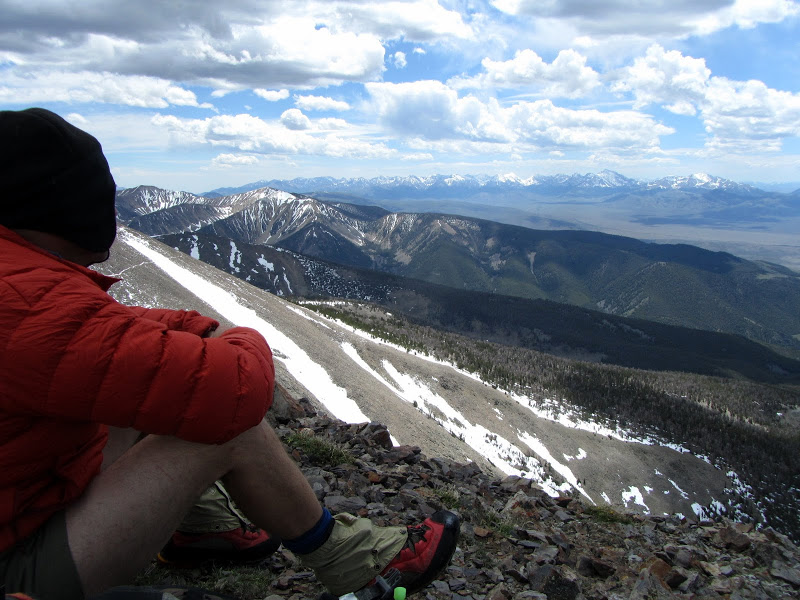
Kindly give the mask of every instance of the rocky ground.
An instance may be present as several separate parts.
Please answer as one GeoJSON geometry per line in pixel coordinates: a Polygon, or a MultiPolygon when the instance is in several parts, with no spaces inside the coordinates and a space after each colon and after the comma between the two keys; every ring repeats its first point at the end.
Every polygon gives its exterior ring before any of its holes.
{"type": "MultiPolygon", "coordinates": [[[[511,477],[499,480],[485,474],[473,464],[459,464],[425,455],[413,446],[393,447],[386,427],[377,423],[348,425],[328,417],[305,400],[296,401],[283,392],[270,414],[278,432],[308,477],[318,497],[333,513],[350,512],[387,525],[418,523],[441,507],[458,513],[462,520],[460,543],[449,568],[436,581],[415,597],[430,600],[587,600],[684,598],[689,599],[727,598],[732,599],[800,598],[800,550],[786,537],[768,528],[756,531],[752,525],[724,521],[699,523],[681,519],[627,514],[585,505],[578,497],[550,498],[529,480],[511,477]]],[[[198,585],[244,599],[303,600],[315,598],[324,591],[288,551],[282,550],[258,567],[213,566],[185,571],[168,570],[154,565],[138,582],[165,585],[198,585]]]]}

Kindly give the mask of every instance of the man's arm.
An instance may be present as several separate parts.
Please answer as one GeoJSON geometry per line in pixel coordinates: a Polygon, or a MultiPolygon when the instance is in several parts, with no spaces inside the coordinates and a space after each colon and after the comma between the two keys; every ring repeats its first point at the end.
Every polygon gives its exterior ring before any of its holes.
{"type": "Polygon", "coordinates": [[[185,331],[205,337],[209,335],[218,328],[219,324],[216,320],[202,315],[196,311],[174,310],[157,308],[129,307],[139,317],[150,319],[165,325],[170,329],[174,330],[185,331]]]}
{"type": "Polygon", "coordinates": [[[84,286],[73,294],[62,287],[52,307],[40,306],[36,313],[20,322],[7,346],[0,353],[4,373],[0,385],[0,408],[12,414],[32,414],[66,420],[98,422],[119,427],[131,427],[147,433],[174,435],[191,441],[220,443],[259,423],[271,403],[274,383],[274,368],[269,347],[261,335],[252,329],[232,328],[213,338],[204,338],[194,333],[172,329],[118,303],[99,290],[91,292],[84,286]],[[63,301],[69,296],[74,302],[63,301]]]}

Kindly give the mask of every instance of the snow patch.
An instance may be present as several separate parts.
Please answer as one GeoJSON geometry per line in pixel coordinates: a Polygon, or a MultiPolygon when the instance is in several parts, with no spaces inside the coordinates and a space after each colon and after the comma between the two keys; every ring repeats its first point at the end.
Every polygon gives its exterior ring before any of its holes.
{"type": "Polygon", "coordinates": [[[668,479],[668,480],[672,486],[676,489],[683,499],[687,500],[689,499],[689,495],[680,488],[677,484],[677,483],[670,479],[668,479]]]}
{"type": "Polygon", "coordinates": [[[335,384],[325,369],[311,359],[306,352],[287,336],[262,319],[252,310],[242,305],[236,296],[186,269],[178,265],[145,242],[128,232],[123,231],[119,233],[123,241],[149,259],[159,268],[176,281],[212,307],[228,320],[240,326],[250,327],[258,331],[268,340],[273,350],[274,357],[284,363],[288,371],[299,381],[337,418],[349,423],[361,423],[371,421],[348,396],[346,389],[335,384]]]}
{"type": "Polygon", "coordinates": [[[511,443],[480,425],[471,423],[460,413],[449,405],[447,401],[414,377],[400,372],[385,358],[382,362],[382,367],[392,381],[388,380],[371,368],[358,354],[354,347],[348,344],[342,344],[343,350],[361,367],[369,372],[380,382],[391,389],[400,399],[415,405],[453,435],[460,438],[472,448],[480,453],[499,469],[508,475],[529,476],[534,479],[541,480],[543,488],[552,490],[553,482],[546,481],[538,460],[527,456],[511,443]]]}
{"type": "Polygon", "coordinates": [[[650,509],[645,503],[642,495],[637,486],[631,486],[628,491],[623,491],[621,495],[624,504],[627,508],[628,503],[632,502],[637,505],[641,506],[646,510],[642,511],[646,514],[650,514],[650,509]]]}
{"type": "Polygon", "coordinates": [[[586,452],[581,448],[579,448],[579,452],[576,456],[572,456],[565,454],[563,454],[564,457],[568,462],[572,460],[580,460],[584,459],[588,456],[586,452]]]}
{"type": "Polygon", "coordinates": [[[268,261],[262,256],[257,259],[258,263],[265,267],[266,272],[274,272],[274,263],[268,261]]]}
{"type": "Polygon", "coordinates": [[[576,489],[593,504],[597,504],[593,500],[583,488],[573,473],[567,466],[560,463],[553,457],[549,451],[539,439],[526,432],[519,432],[518,437],[536,453],[540,457],[565,479],[568,484],[576,489]]]}
{"type": "Polygon", "coordinates": [[[191,237],[191,241],[192,245],[189,253],[192,258],[199,260],[200,258],[199,250],[198,245],[198,237],[195,235],[191,237]]]}
{"type": "Polygon", "coordinates": [[[233,271],[240,272],[240,268],[233,263],[241,264],[241,253],[238,249],[234,241],[232,239],[230,242],[231,250],[229,262],[229,268],[233,271]]]}

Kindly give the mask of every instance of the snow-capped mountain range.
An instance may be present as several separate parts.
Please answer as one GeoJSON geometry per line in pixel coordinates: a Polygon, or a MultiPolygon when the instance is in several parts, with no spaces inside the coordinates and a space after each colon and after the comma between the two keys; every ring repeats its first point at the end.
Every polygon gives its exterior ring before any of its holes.
{"type": "Polygon", "coordinates": [[[751,259],[765,260],[800,270],[800,190],[789,193],[762,190],[750,185],[703,173],[664,177],[648,181],[629,178],[614,171],[605,170],[598,173],[544,176],[522,178],[512,173],[496,176],[453,175],[359,178],[346,179],[329,177],[263,180],[235,188],[217,189],[205,195],[213,197],[236,194],[266,186],[320,199],[378,206],[394,212],[438,212],[479,218],[538,229],[566,229],[599,231],[657,242],[680,242],[733,253],[751,259]]]}
{"type": "Polygon", "coordinates": [[[463,175],[408,176],[364,178],[335,178],[331,177],[299,178],[288,180],[262,180],[236,188],[221,188],[202,194],[206,196],[227,195],[264,187],[271,187],[298,193],[336,192],[354,194],[368,192],[372,194],[381,191],[385,193],[401,192],[406,193],[412,192],[423,193],[448,190],[491,190],[500,189],[517,190],[524,189],[545,194],[562,192],[566,190],[594,190],[598,192],[619,191],[678,190],[721,190],[744,194],[759,193],[756,187],[703,173],[684,176],[671,176],[649,181],[629,178],[610,170],[604,170],[597,173],[543,176],[520,177],[513,173],[489,176],[463,175]]]}

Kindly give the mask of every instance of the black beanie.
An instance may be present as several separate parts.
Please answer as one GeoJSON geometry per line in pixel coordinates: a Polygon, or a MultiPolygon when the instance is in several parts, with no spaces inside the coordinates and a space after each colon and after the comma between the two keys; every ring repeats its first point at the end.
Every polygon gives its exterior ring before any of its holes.
{"type": "Polygon", "coordinates": [[[66,239],[89,251],[102,252],[110,248],[116,236],[115,196],[116,186],[99,142],[92,136],[72,125],[56,114],[42,108],[32,108],[21,111],[0,111],[0,224],[13,229],[27,229],[50,233],[66,239]]]}

